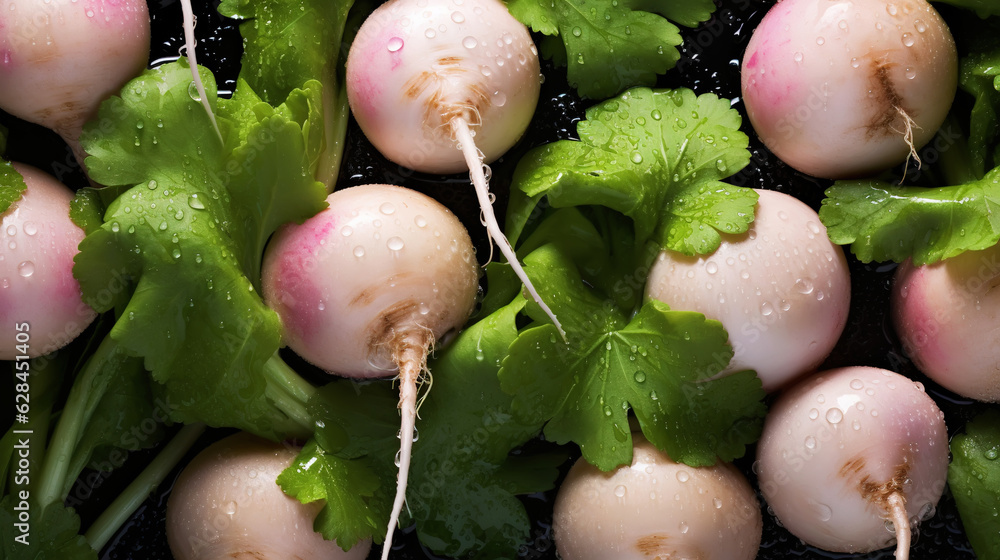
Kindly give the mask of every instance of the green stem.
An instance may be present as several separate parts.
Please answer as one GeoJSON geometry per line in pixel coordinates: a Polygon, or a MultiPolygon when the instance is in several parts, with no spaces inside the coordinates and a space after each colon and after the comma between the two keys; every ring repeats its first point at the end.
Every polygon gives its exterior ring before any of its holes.
{"type": "MultiPolygon", "coordinates": [[[[71,388],[67,401],[55,430],[42,467],[38,488],[38,503],[43,508],[51,504],[65,499],[62,490],[65,485],[72,456],[79,441],[82,431],[107,388],[110,376],[102,375],[102,369],[118,351],[118,344],[109,335],[104,340],[91,357],[71,388]]],[[[80,473],[72,473],[74,478],[80,473]]]]}
{"type": "Polygon", "coordinates": [[[316,392],[316,388],[307,381],[303,379],[275,353],[264,366],[264,373],[267,383],[265,394],[300,430],[296,430],[296,436],[307,437],[312,434],[315,428],[315,422],[308,409],[308,403],[310,399],[316,392]]]}
{"type": "Polygon", "coordinates": [[[304,379],[293,369],[289,366],[275,353],[265,365],[264,372],[269,381],[271,381],[281,386],[291,395],[298,400],[304,403],[308,402],[316,392],[316,388],[310,383],[304,379]]]}
{"type": "Polygon", "coordinates": [[[84,536],[95,550],[100,551],[126,521],[158,486],[182,459],[205,430],[204,424],[191,424],[181,429],[156,457],[108,507],[89,528],[84,536]]]}
{"type": "MultiPolygon", "coordinates": [[[[23,437],[19,434],[15,434],[15,440],[27,439],[31,450],[29,461],[29,472],[39,472],[46,456],[46,449],[53,408],[60,389],[63,374],[68,361],[61,352],[30,360],[30,401],[31,407],[27,422],[17,429],[31,432],[23,437]]],[[[32,493],[38,486],[38,478],[32,476],[32,482],[27,486],[32,493]]],[[[10,485],[13,489],[13,480],[10,485]]]]}

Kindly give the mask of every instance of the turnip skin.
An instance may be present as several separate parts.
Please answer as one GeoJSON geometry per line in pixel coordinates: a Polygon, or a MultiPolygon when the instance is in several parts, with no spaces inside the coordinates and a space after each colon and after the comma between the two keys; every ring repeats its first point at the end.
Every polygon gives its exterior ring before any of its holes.
{"type": "Polygon", "coordinates": [[[769,412],[758,448],[758,473],[760,488],[772,511],[789,531],[811,545],[835,552],[866,552],[890,546],[894,535],[886,529],[886,522],[891,520],[899,537],[896,559],[906,560],[911,526],[904,519],[917,523],[934,509],[944,490],[948,465],[948,436],[943,414],[919,384],[890,371],[866,367],[850,367],[823,372],[805,380],[781,395],[769,412]],[[904,505],[894,517],[892,503],[904,505]]]}
{"type": "Polygon", "coordinates": [[[761,512],[753,490],[743,475],[730,464],[696,468],[676,463],[637,434],[632,434],[636,443],[632,464],[606,474],[581,459],[573,466],[561,487],[555,503],[553,529],[558,552],[563,560],[647,560],[651,558],[699,558],[705,560],[751,560],[756,558],[762,534],[761,512]]]}
{"type": "Polygon", "coordinates": [[[488,163],[500,157],[523,135],[533,115],[541,86],[538,55],[527,29],[509,14],[504,4],[496,0],[467,0],[460,4],[406,0],[392,0],[377,8],[361,27],[348,55],[347,66],[348,97],[354,116],[373,145],[391,161],[412,169],[432,173],[454,173],[468,169],[464,155],[457,149],[451,118],[463,118],[475,132],[475,142],[488,163]]]}
{"type": "Polygon", "coordinates": [[[0,108],[20,118],[52,129],[70,144],[81,164],[83,155],[78,139],[84,123],[96,116],[99,104],[110,95],[117,94],[125,83],[147,67],[150,49],[150,22],[146,0],[0,0],[0,108]]]}
{"type": "Polygon", "coordinates": [[[891,312],[895,327],[906,353],[923,373],[944,387],[962,396],[986,402],[1000,402],[1000,329],[1000,293],[994,289],[1000,275],[1000,266],[996,263],[1000,254],[1000,245],[981,251],[970,251],[934,264],[916,267],[909,260],[899,266],[893,284],[891,312]]]}
{"type": "Polygon", "coordinates": [[[322,558],[330,560],[364,560],[371,547],[371,541],[362,541],[345,553],[334,541],[327,541],[312,529],[314,519],[322,507],[322,502],[303,504],[284,494],[275,481],[278,475],[293,462],[297,453],[296,448],[267,441],[245,433],[239,433],[219,441],[199,453],[177,479],[167,505],[167,540],[176,560],[214,560],[218,558],[253,558],[259,560],[277,560],[322,558]]]}
{"type": "Polygon", "coordinates": [[[15,324],[28,323],[30,339],[28,356],[37,357],[57,350],[76,338],[96,317],[96,312],[83,301],[79,284],[72,274],[73,260],[85,233],[69,217],[73,193],[53,177],[33,167],[15,163],[14,167],[23,177],[27,188],[22,197],[3,213],[0,225],[0,336],[11,343],[0,346],[0,360],[11,360],[22,353],[15,348],[15,324]]]}
{"type": "Polygon", "coordinates": [[[824,178],[845,178],[869,175],[903,162],[912,151],[905,138],[908,127],[902,112],[912,118],[912,147],[918,149],[931,139],[944,120],[956,92],[958,72],[957,51],[949,30],[937,11],[923,0],[784,0],[771,9],[752,35],[742,62],[742,92],[753,128],[771,151],[788,164],[805,173],[824,178]]]}
{"type": "Polygon", "coordinates": [[[671,251],[662,251],[651,269],[647,281],[646,296],[666,303],[676,310],[693,310],[724,323],[735,355],[725,372],[755,369],[766,391],[774,391],[797,376],[816,368],[833,349],[845,326],[850,304],[850,279],[846,259],[841,248],[831,243],[817,214],[802,202],[782,193],[758,190],[760,196],[754,221],[747,232],[737,236],[724,234],[721,246],[711,255],[690,257],[671,251]]]}
{"type": "Polygon", "coordinates": [[[396,374],[396,355],[405,345],[428,346],[451,330],[460,328],[473,310],[478,289],[478,266],[470,238],[459,220],[443,206],[427,196],[405,188],[387,185],[369,185],[340,190],[326,198],[331,206],[300,225],[286,225],[275,236],[265,254],[262,277],[264,301],[281,316],[285,330],[285,343],[308,361],[325,370],[347,377],[380,378],[396,374]]]}

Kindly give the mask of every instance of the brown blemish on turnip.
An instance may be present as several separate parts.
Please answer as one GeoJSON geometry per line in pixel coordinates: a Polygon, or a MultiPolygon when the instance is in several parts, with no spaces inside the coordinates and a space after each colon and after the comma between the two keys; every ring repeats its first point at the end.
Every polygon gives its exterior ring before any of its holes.
{"type": "Polygon", "coordinates": [[[868,139],[887,136],[896,136],[902,134],[906,131],[906,123],[902,117],[901,112],[911,117],[915,114],[911,109],[904,107],[902,99],[891,78],[891,70],[896,65],[887,63],[882,58],[871,60],[870,90],[874,95],[872,102],[874,111],[872,117],[865,126],[866,134],[868,139]]]}
{"type": "Polygon", "coordinates": [[[896,495],[904,499],[903,486],[908,477],[912,464],[907,451],[901,464],[896,465],[889,480],[883,481],[875,481],[867,471],[867,461],[863,455],[859,455],[845,462],[838,474],[847,481],[854,484],[860,494],[865,500],[878,508],[881,512],[889,513],[890,509],[888,500],[891,495],[896,495]]]}
{"type": "Polygon", "coordinates": [[[663,560],[682,557],[686,559],[697,560],[701,560],[707,557],[703,552],[689,545],[684,547],[683,553],[671,544],[669,535],[660,533],[662,534],[653,534],[641,537],[637,540],[635,546],[639,553],[648,558],[659,560],[663,560]]]}
{"type": "MultiPolygon", "coordinates": [[[[349,305],[350,307],[370,305],[381,295],[385,292],[391,292],[392,288],[387,283],[377,283],[363,290],[350,300],[349,305]]],[[[393,283],[413,275],[404,271],[393,276],[393,283]]]]}
{"type": "Polygon", "coordinates": [[[449,125],[454,118],[461,118],[473,126],[480,124],[480,113],[490,105],[490,98],[481,82],[481,77],[461,65],[463,58],[456,56],[445,56],[437,59],[432,70],[422,72],[404,84],[403,92],[404,98],[414,100],[425,94],[424,111],[426,121],[449,125]],[[466,85],[456,85],[456,82],[470,82],[466,85]]]}

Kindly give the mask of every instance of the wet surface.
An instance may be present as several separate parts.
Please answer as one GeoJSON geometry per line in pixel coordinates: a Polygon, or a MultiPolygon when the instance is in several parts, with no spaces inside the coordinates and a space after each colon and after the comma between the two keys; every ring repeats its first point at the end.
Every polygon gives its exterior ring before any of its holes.
{"type": "MultiPolygon", "coordinates": [[[[917,372],[902,353],[886,315],[894,265],[863,264],[849,257],[852,279],[852,307],[845,333],[825,365],[829,366],[866,365],[892,369],[922,382],[944,411],[951,435],[985,407],[955,397],[917,372]]],[[[741,111],[739,61],[754,25],[762,18],[770,2],[741,0],[723,5],[711,20],[696,30],[685,30],[681,62],[658,85],[665,87],[687,86],[699,93],[713,93],[732,100],[733,107],[741,111]]],[[[352,121],[339,185],[348,186],[374,182],[402,184],[438,198],[466,223],[480,256],[489,252],[473,191],[466,175],[435,176],[415,173],[386,161],[373,149],[352,121]]],[[[564,71],[543,62],[545,80],[532,128],[518,145],[492,166],[493,172],[492,190],[497,194],[496,212],[503,216],[513,166],[528,149],[550,141],[575,137],[575,124],[590,104],[569,92],[564,71]]],[[[141,508],[103,551],[101,559],[171,559],[163,532],[166,501],[175,472],[141,508]]],[[[817,209],[827,182],[804,176],[780,162],[754,137],[744,112],[744,129],[751,137],[751,164],[728,181],[738,185],[778,190],[795,196],[817,209]]],[[[33,125],[17,122],[4,115],[0,121],[11,129],[9,157],[44,168],[77,189],[87,183],[57,136],[33,125]]],[[[231,90],[235,85],[241,42],[236,25],[211,11],[217,2],[195,3],[199,16],[199,62],[215,71],[221,90],[231,90]]],[[[947,492],[933,517],[922,525],[911,554],[913,560],[948,558],[956,560],[974,558],[959,521],[953,500],[947,492]]],[[[151,452],[133,453],[122,471],[101,478],[95,490],[84,495],[71,492],[86,526],[128,482],[129,473],[137,473],[152,456],[151,452]]],[[[180,5],[174,0],[151,0],[153,18],[153,61],[165,62],[176,57],[181,44],[180,5]]],[[[521,559],[544,560],[556,558],[551,531],[551,509],[554,492],[523,498],[533,521],[531,541],[522,548],[521,559]]],[[[781,527],[765,510],[763,539],[759,559],[780,560],[795,558],[854,558],[859,556],[831,554],[807,547],[781,527]]],[[[436,559],[420,546],[411,528],[397,533],[396,560],[436,559]]],[[[751,453],[736,464],[754,481],[751,453]]],[[[891,549],[859,558],[892,559],[891,549]]],[[[203,447],[227,432],[215,432],[202,438],[203,447]]]]}

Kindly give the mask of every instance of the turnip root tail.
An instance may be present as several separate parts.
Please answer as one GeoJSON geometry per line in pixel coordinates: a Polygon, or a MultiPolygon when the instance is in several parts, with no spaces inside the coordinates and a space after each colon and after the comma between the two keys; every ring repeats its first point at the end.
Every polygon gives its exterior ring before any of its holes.
{"type": "Polygon", "coordinates": [[[221,140],[222,136],[215,117],[208,100],[206,92],[198,71],[196,55],[196,42],[194,32],[196,20],[193,14],[193,8],[190,0],[181,0],[181,4],[183,16],[183,23],[185,38],[185,47],[186,55],[192,74],[194,83],[199,95],[200,101],[210,119],[217,134],[221,140]]]}
{"type": "Polygon", "coordinates": [[[894,492],[888,496],[887,501],[892,522],[894,526],[897,540],[895,555],[896,560],[908,560],[911,536],[911,531],[905,505],[905,498],[899,492],[894,492]]]}
{"type": "Polygon", "coordinates": [[[424,368],[430,343],[418,344],[410,340],[404,340],[402,349],[396,359],[399,366],[401,427],[400,432],[400,451],[398,457],[398,470],[397,487],[381,556],[382,560],[387,560],[391,549],[392,537],[404,504],[414,439],[417,402],[417,384],[420,373],[424,368]]]}
{"type": "Polygon", "coordinates": [[[456,136],[470,171],[470,177],[474,185],[478,200],[483,213],[483,222],[491,239],[495,242],[515,273],[522,282],[534,301],[540,306],[545,313],[551,320],[565,342],[566,334],[556,316],[540,296],[521,266],[514,251],[499,225],[495,216],[490,198],[489,187],[483,169],[483,162],[477,149],[467,121],[463,118],[458,117],[451,120],[450,125],[456,136]]]}
{"type": "Polygon", "coordinates": [[[904,128],[902,132],[904,141],[909,149],[908,155],[904,165],[904,173],[903,178],[900,183],[905,179],[905,174],[907,165],[911,159],[916,162],[918,171],[921,168],[922,164],[914,139],[914,129],[919,127],[911,116],[901,107],[896,106],[896,110],[904,124],[904,128]]]}

